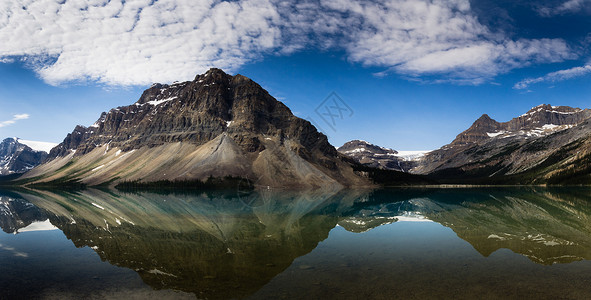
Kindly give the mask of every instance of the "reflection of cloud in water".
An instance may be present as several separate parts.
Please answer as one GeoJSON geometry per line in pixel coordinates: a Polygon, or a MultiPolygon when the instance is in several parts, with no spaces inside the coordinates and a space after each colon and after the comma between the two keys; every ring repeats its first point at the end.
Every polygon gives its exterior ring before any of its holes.
{"type": "Polygon", "coordinates": [[[15,257],[20,257],[27,258],[28,256],[28,254],[23,252],[18,251],[13,247],[4,246],[3,244],[0,244],[0,250],[4,250],[7,251],[12,252],[15,257]]]}

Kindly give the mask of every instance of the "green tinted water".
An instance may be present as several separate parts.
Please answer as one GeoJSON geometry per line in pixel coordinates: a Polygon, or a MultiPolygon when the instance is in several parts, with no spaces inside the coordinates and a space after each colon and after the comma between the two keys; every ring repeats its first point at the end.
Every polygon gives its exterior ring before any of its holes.
{"type": "Polygon", "coordinates": [[[4,193],[0,201],[0,224],[5,233],[0,233],[0,298],[190,298],[226,299],[241,298],[264,299],[298,299],[325,298],[332,299],[453,298],[560,298],[583,299],[591,296],[591,190],[584,188],[497,188],[493,189],[422,189],[301,193],[281,191],[242,192],[236,191],[186,194],[123,193],[112,191],[89,190],[77,193],[38,191],[4,193]]]}

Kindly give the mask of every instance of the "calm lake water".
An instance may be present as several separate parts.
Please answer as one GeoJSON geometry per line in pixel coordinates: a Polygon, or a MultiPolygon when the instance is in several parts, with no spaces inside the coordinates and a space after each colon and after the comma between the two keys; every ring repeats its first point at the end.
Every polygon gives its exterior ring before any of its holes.
{"type": "Polygon", "coordinates": [[[591,188],[491,188],[487,189],[404,189],[302,193],[279,191],[241,192],[236,191],[176,194],[152,193],[125,193],[107,190],[87,190],[82,192],[46,191],[0,191],[0,299],[69,299],[91,298],[144,299],[149,297],[161,299],[425,299],[438,298],[471,299],[522,298],[549,299],[591,299],[591,188]]]}

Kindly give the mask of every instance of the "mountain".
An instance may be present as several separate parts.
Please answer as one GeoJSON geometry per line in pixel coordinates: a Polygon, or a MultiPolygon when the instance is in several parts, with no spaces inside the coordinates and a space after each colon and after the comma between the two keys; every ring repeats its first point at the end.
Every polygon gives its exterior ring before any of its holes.
{"type": "Polygon", "coordinates": [[[377,168],[392,169],[392,170],[403,171],[402,167],[400,164],[401,160],[396,156],[398,152],[391,149],[382,147],[360,140],[352,140],[337,149],[337,151],[354,159],[358,162],[366,166],[377,168]]]}
{"type": "Polygon", "coordinates": [[[507,122],[500,123],[492,119],[486,114],[482,115],[470,128],[458,135],[451,145],[459,145],[483,142],[495,137],[500,138],[506,138],[515,136],[523,138],[544,136],[552,133],[572,127],[591,117],[591,110],[587,109],[583,110],[566,106],[552,106],[548,104],[543,104],[533,108],[524,114],[507,122]]]}
{"type": "Polygon", "coordinates": [[[591,157],[591,110],[543,104],[535,107],[526,113],[507,122],[500,123],[485,115],[481,116],[471,127],[457,136],[455,140],[439,149],[431,152],[421,159],[417,166],[410,171],[417,174],[428,174],[432,177],[444,182],[453,183],[493,183],[516,184],[573,183],[591,183],[589,162],[591,157]]]}
{"type": "Polygon", "coordinates": [[[391,149],[378,146],[362,140],[352,140],[337,149],[337,151],[352,158],[357,162],[365,166],[376,168],[406,172],[416,166],[416,160],[429,151],[398,151],[391,149]]]}
{"type": "Polygon", "coordinates": [[[57,146],[51,150],[45,163],[24,175],[22,179],[29,183],[79,182],[88,185],[113,184],[124,182],[187,181],[204,180],[210,177],[236,177],[248,179],[257,185],[279,187],[364,186],[373,185],[370,181],[354,171],[350,163],[329,144],[326,137],[307,121],[294,116],[286,106],[274,98],[258,84],[243,75],[230,76],[219,69],[211,69],[204,74],[196,76],[194,80],[170,85],[154,84],[142,94],[138,101],[131,105],[115,108],[101,114],[98,120],[90,127],[78,126],[57,146]]]}
{"type": "Polygon", "coordinates": [[[44,161],[48,154],[47,152],[32,149],[32,148],[25,143],[32,141],[26,141],[16,138],[5,138],[0,144],[0,175],[20,174],[29,170],[40,164],[44,161]]]}
{"type": "Polygon", "coordinates": [[[414,174],[427,176],[431,183],[510,184],[554,184],[591,183],[591,135],[590,126],[591,110],[543,104],[533,108],[524,114],[506,122],[499,122],[484,114],[473,123],[469,128],[458,135],[451,143],[433,151],[396,151],[359,140],[355,140],[345,143],[338,151],[366,167],[407,172],[414,174]]]}

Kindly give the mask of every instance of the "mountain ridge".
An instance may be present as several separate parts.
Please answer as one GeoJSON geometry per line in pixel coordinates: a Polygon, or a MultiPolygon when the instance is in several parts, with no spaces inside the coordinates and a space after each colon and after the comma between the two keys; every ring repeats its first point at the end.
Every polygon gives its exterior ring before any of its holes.
{"type": "Polygon", "coordinates": [[[591,110],[543,104],[534,107],[526,113],[507,122],[500,123],[485,116],[481,117],[468,129],[458,135],[453,142],[427,154],[411,172],[418,174],[426,174],[445,183],[508,184],[558,184],[591,183],[591,178],[588,174],[591,170],[584,162],[591,153],[588,146],[591,136],[591,110]]]}
{"type": "Polygon", "coordinates": [[[52,149],[44,164],[25,174],[21,179],[34,183],[44,183],[74,181],[90,185],[97,185],[127,181],[146,182],[164,180],[203,180],[210,177],[234,176],[247,179],[260,186],[287,187],[358,186],[372,186],[371,180],[355,171],[345,159],[311,123],[293,115],[288,107],[274,98],[258,84],[243,75],[232,76],[214,68],[190,81],[169,85],[155,84],[144,92],[136,102],[130,105],[117,107],[101,114],[98,120],[89,127],[79,125],[57,146],[52,149]]]}
{"type": "Polygon", "coordinates": [[[591,117],[591,110],[587,109],[574,108],[566,106],[553,106],[549,104],[542,104],[534,107],[524,114],[505,122],[498,122],[484,114],[473,123],[471,127],[461,133],[454,139],[450,145],[464,144],[469,143],[477,143],[495,137],[505,137],[520,134],[529,136],[536,135],[543,135],[567,128],[577,124],[591,117]]]}
{"type": "Polygon", "coordinates": [[[457,135],[452,142],[436,150],[430,151],[403,161],[397,152],[383,152],[385,148],[362,141],[356,140],[347,143],[338,150],[365,166],[385,169],[389,168],[425,176],[440,184],[474,184],[478,185],[499,184],[519,185],[538,184],[591,184],[591,110],[546,104],[542,104],[532,108],[527,112],[506,122],[498,122],[485,113],[477,119],[469,128],[457,135]]]}
{"type": "Polygon", "coordinates": [[[352,158],[357,162],[365,166],[370,167],[403,172],[407,172],[416,166],[415,161],[417,160],[429,151],[398,151],[373,144],[363,140],[352,140],[347,142],[337,149],[338,152],[352,158]]]}

